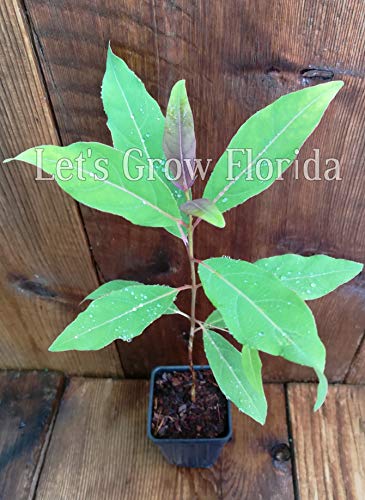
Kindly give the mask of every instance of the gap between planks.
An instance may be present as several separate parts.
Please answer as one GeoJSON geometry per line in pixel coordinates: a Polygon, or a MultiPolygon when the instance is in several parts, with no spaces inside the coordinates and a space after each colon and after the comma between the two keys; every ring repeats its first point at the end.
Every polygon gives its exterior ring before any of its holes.
{"type": "Polygon", "coordinates": [[[216,466],[210,469],[184,469],[168,465],[155,446],[150,443],[146,436],[146,421],[148,394],[148,381],[73,378],[67,388],[61,403],[36,495],[37,499],[99,498],[118,499],[208,499],[265,497],[269,491],[272,499],[292,499],[293,495],[290,458],[277,452],[288,443],[284,389],[282,385],[270,384],[265,387],[270,407],[267,425],[263,428],[235,409],[233,413],[234,438],[225,448],[216,466]]]}
{"type": "Polygon", "coordinates": [[[49,372],[0,372],[0,500],[20,500],[33,498],[44,459],[46,450],[52,431],[58,406],[64,387],[64,378],[62,374],[49,372]]]}
{"type": "Polygon", "coordinates": [[[233,414],[234,440],[225,447],[216,466],[208,470],[181,469],[167,464],[158,451],[146,438],[146,425],[148,381],[76,378],[70,379],[60,403],[63,381],[62,375],[42,372],[0,373],[0,464],[8,457],[7,465],[0,470],[0,498],[74,499],[170,499],[239,499],[243,498],[288,499],[360,498],[365,486],[365,473],[362,458],[365,454],[365,386],[331,385],[325,407],[316,413],[312,412],[316,388],[316,384],[287,384],[287,402],[282,384],[265,384],[269,407],[267,426],[262,427],[234,409],[233,414]],[[18,447],[25,431],[31,444],[24,449],[18,447]],[[293,476],[288,444],[291,437],[295,471],[293,476]],[[23,430],[20,424],[25,417],[26,425],[23,430]],[[31,440],[30,431],[37,432],[31,440]],[[17,449],[18,453],[8,453],[17,449]]]}

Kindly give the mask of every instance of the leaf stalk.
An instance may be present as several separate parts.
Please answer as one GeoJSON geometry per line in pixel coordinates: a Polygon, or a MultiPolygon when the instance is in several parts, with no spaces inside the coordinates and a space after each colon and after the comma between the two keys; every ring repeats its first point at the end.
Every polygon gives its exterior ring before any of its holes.
{"type": "MultiPolygon", "coordinates": [[[[193,216],[189,214],[188,241],[188,247],[187,247],[189,259],[191,276],[191,301],[190,324],[190,328],[188,350],[189,364],[192,378],[191,397],[193,403],[196,399],[196,375],[193,362],[193,349],[195,333],[196,319],[196,296],[197,288],[195,263],[193,234],[194,230],[193,225],[193,216]]],[[[191,195],[190,190],[186,192],[186,197],[188,201],[191,199],[191,195]]]]}

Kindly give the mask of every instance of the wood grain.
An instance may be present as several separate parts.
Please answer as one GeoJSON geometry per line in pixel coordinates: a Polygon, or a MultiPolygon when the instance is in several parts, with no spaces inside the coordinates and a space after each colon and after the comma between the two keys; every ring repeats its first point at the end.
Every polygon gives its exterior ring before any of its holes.
{"type": "Polygon", "coordinates": [[[266,384],[265,391],[269,407],[266,425],[262,426],[234,408],[233,417],[234,436],[233,442],[224,448],[222,459],[222,497],[227,499],[258,498],[274,500],[294,499],[293,486],[288,430],[286,421],[285,398],[284,390],[282,385],[266,384]]]}
{"type": "Polygon", "coordinates": [[[365,377],[365,330],[364,335],[361,340],[356,354],[352,362],[348,373],[345,379],[346,383],[355,384],[359,384],[364,383],[365,377]]]}
{"type": "Polygon", "coordinates": [[[330,386],[327,399],[322,409],[313,414],[309,401],[314,401],[316,388],[314,385],[290,384],[288,392],[290,415],[295,455],[296,472],[298,491],[301,499],[342,499],[357,500],[363,497],[365,486],[365,469],[364,465],[365,447],[365,386],[330,386]]]}
{"type": "MultiPolygon", "coordinates": [[[[298,180],[289,172],[267,192],[229,213],[225,232],[202,224],[198,229],[197,256],[201,258],[225,254],[249,260],[293,251],[305,255],[320,253],[362,261],[365,253],[364,178],[362,174],[364,151],[365,41],[365,13],[362,0],[353,0],[350,9],[340,0],[329,3],[314,0],[244,1],[219,1],[161,0],[134,2],[130,0],[78,0],[25,0],[38,47],[62,140],[66,143],[81,139],[111,142],[100,100],[100,85],[104,70],[107,41],[111,39],[113,48],[137,72],[164,110],[173,83],[180,78],[185,78],[195,118],[199,157],[217,159],[240,124],[255,112],[281,95],[323,81],[323,69],[346,84],[298,159],[302,168],[304,158],[313,157],[313,148],[319,148],[322,178],[327,157],[340,159],[342,181],[307,181],[301,172],[298,180]],[[315,67],[321,70],[308,78],[308,69],[315,67]]],[[[82,212],[95,259],[102,279],[131,278],[153,283],[182,284],[189,279],[182,249],[174,239],[158,230],[132,227],[128,222],[84,208],[82,212]]],[[[311,305],[317,315],[320,333],[328,349],[327,374],[331,380],[342,381],[348,371],[364,329],[364,275],[330,296],[311,305]]],[[[145,376],[156,363],[186,363],[185,343],[181,334],[186,324],[168,319],[157,323],[147,334],[120,350],[126,375],[145,376]]],[[[299,380],[313,377],[312,372],[279,359],[265,358],[265,377],[269,380],[299,380]]],[[[206,300],[199,299],[198,315],[203,319],[210,307],[206,300]]],[[[196,361],[204,361],[200,340],[197,342],[196,361]]],[[[196,196],[202,192],[202,183],[197,183],[196,196]]]]}
{"type": "Polygon", "coordinates": [[[36,485],[50,429],[58,404],[63,384],[63,377],[59,374],[54,373],[36,372],[21,373],[17,372],[1,372],[0,378],[0,498],[4,500],[14,499],[19,500],[32,498],[36,485]]]}
{"type": "MultiPolygon", "coordinates": [[[[118,375],[122,373],[117,353],[114,346],[99,353],[83,353],[71,352],[59,354],[49,354],[48,348],[52,341],[77,314],[80,300],[98,284],[84,231],[76,203],[61,192],[54,182],[44,181],[35,181],[35,170],[22,164],[0,165],[0,291],[1,299],[0,332],[1,337],[0,368],[50,368],[78,374],[118,375]]],[[[0,4],[1,42],[0,46],[1,70],[0,103],[3,115],[0,122],[1,148],[1,159],[14,156],[23,150],[34,145],[48,143],[58,144],[58,137],[28,31],[25,17],[18,1],[12,0],[0,4]]]]}
{"type": "MultiPolygon", "coordinates": [[[[284,390],[282,385],[270,384],[264,386],[270,408],[266,424],[263,428],[233,408],[234,439],[225,447],[217,464],[211,469],[184,469],[168,465],[155,447],[147,440],[145,428],[146,421],[148,382],[76,378],[70,380],[60,405],[59,401],[63,386],[63,378],[60,374],[45,372],[2,372],[0,378],[0,499],[38,498],[57,500],[72,498],[83,499],[158,499],[200,500],[256,498],[269,499],[294,498],[284,390]],[[59,405],[59,410],[53,427],[53,420],[59,405]]],[[[365,486],[365,470],[363,460],[365,452],[365,386],[338,385],[330,386],[325,406],[317,413],[311,412],[316,393],[315,384],[288,384],[288,412],[295,462],[296,497],[303,499],[361,499],[365,486]]]]}
{"type": "Polygon", "coordinates": [[[217,464],[211,469],[187,469],[170,466],[162,457],[157,448],[148,441],[146,435],[147,395],[148,383],[143,381],[125,381],[72,379],[62,401],[37,492],[37,499],[50,499],[55,500],[63,498],[96,499],[103,497],[110,499],[134,499],[138,498],[159,499],[199,500],[255,498],[266,498],[269,491],[272,498],[293,498],[290,459],[287,446],[288,440],[285,411],[285,400],[282,386],[268,385],[266,389],[270,407],[270,415],[266,426],[262,427],[234,410],[234,439],[225,448],[217,464]]]}
{"type": "Polygon", "coordinates": [[[66,391],[60,408],[37,492],[37,499],[50,499],[55,500],[73,498],[95,500],[100,498],[117,499],[187,499],[202,499],[213,500],[218,497],[219,469],[202,471],[181,469],[168,465],[156,447],[148,441],[146,434],[147,402],[148,383],[144,381],[124,381],[81,379],[72,379],[66,391]]]}

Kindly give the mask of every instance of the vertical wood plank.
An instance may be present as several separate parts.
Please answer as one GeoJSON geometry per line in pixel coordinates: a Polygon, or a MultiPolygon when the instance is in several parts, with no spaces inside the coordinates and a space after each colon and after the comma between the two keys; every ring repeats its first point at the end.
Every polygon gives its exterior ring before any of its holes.
{"type": "MultiPolygon", "coordinates": [[[[25,0],[37,39],[51,97],[63,141],[68,143],[79,139],[111,142],[100,100],[100,85],[104,69],[107,41],[111,38],[113,47],[146,83],[148,89],[164,108],[172,85],[178,78],[186,78],[198,136],[198,157],[218,158],[241,123],[258,110],[283,94],[323,81],[321,70],[326,69],[336,79],[343,79],[346,84],[298,159],[301,167],[305,158],[313,156],[313,148],[320,149],[320,172],[323,180],[326,158],[339,159],[342,181],[306,181],[302,172],[296,180],[290,171],[268,191],[227,214],[227,228],[223,231],[202,224],[197,231],[197,256],[201,258],[225,254],[249,260],[293,251],[305,255],[320,253],[362,261],[365,251],[365,206],[362,194],[365,182],[361,167],[364,155],[364,83],[365,15],[362,0],[353,1],[350,9],[340,0],[329,3],[303,0],[256,1],[238,2],[233,0],[202,2],[157,0],[150,2],[95,0],[92,4],[85,0],[25,0]],[[320,69],[309,77],[309,68],[320,69]]],[[[122,277],[174,285],[188,280],[183,251],[171,237],[158,230],[133,227],[123,220],[83,208],[84,219],[97,264],[104,279],[122,277]]],[[[327,374],[331,380],[344,380],[363,332],[364,294],[364,276],[360,277],[334,294],[311,304],[317,316],[321,335],[328,349],[327,374]]],[[[128,375],[146,375],[156,363],[186,362],[186,347],[181,335],[186,323],[170,319],[161,321],[135,342],[121,348],[122,361],[128,375]]],[[[307,379],[313,376],[311,372],[278,359],[266,358],[265,377],[270,380],[307,379]]],[[[203,298],[199,303],[198,314],[203,319],[210,307],[203,298]]],[[[204,361],[203,351],[198,340],[196,361],[204,361]]],[[[202,192],[202,183],[198,183],[196,195],[202,192]]]]}
{"type": "Polygon", "coordinates": [[[365,434],[364,430],[365,414],[365,386],[340,385],[330,386],[325,405],[315,414],[308,402],[315,399],[316,385],[290,384],[288,392],[291,425],[295,456],[297,484],[300,498],[304,500],[343,498],[357,500],[362,497],[365,489],[365,469],[364,465],[365,447],[365,434]]]}
{"type": "Polygon", "coordinates": [[[359,345],[356,355],[355,355],[348,373],[345,380],[346,383],[355,384],[365,384],[365,331],[364,335],[359,345]]]}
{"type": "Polygon", "coordinates": [[[1,372],[0,378],[0,498],[5,500],[12,499],[20,500],[32,498],[38,478],[44,452],[53,418],[57,408],[63,384],[63,377],[57,373],[35,372],[22,373],[16,372],[1,372]]]}
{"type": "MultiPolygon", "coordinates": [[[[52,341],[77,314],[79,301],[98,284],[76,203],[61,192],[52,181],[35,181],[35,169],[10,163],[10,165],[0,165],[0,286],[1,302],[0,329],[1,335],[0,368],[51,368],[78,374],[121,374],[121,367],[115,347],[110,347],[99,353],[76,353],[49,354],[48,348],[52,341]]],[[[1,69],[0,104],[4,115],[0,122],[1,146],[1,160],[10,157],[35,144],[58,143],[58,138],[27,28],[25,16],[17,0],[11,0],[0,4],[1,43],[0,47],[1,69]]]]}

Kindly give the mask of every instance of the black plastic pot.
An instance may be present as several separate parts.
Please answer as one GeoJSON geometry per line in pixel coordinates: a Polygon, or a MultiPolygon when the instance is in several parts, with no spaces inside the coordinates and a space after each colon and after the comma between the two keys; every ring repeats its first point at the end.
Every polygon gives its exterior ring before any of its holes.
{"type": "MultiPolygon", "coordinates": [[[[230,402],[227,400],[227,432],[225,436],[217,438],[175,439],[177,438],[157,438],[153,436],[151,431],[152,425],[152,416],[154,396],[153,395],[156,375],[160,372],[181,371],[189,371],[189,366],[161,366],[154,369],[151,374],[148,411],[147,432],[149,439],[157,445],[168,462],[174,465],[185,467],[200,468],[205,468],[210,467],[215,463],[219,456],[223,447],[232,438],[232,422],[230,402]]],[[[210,366],[194,366],[195,370],[207,370],[210,366]]]]}

